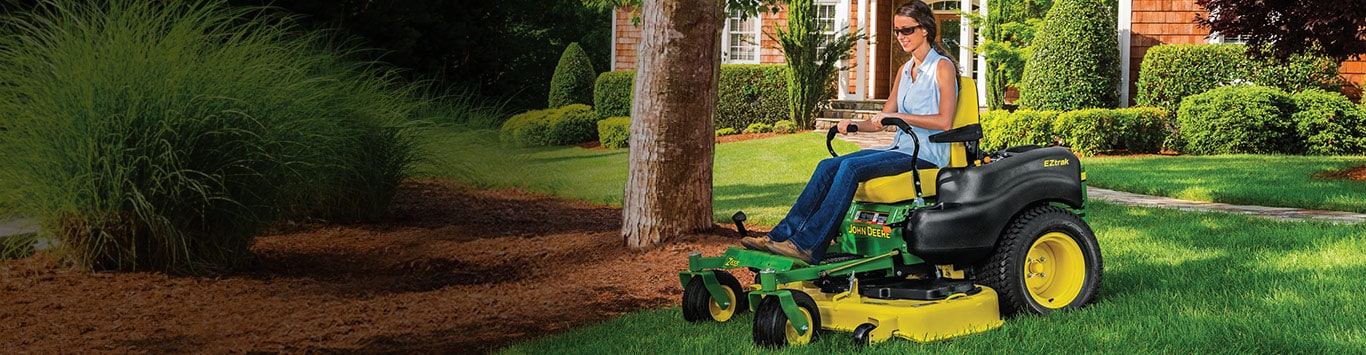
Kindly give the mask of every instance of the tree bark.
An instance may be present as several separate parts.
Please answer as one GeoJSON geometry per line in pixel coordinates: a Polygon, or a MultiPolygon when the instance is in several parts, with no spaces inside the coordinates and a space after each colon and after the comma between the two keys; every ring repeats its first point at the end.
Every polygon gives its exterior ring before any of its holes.
{"type": "Polygon", "coordinates": [[[642,5],[641,14],[643,25],[634,87],[630,129],[628,178],[623,199],[623,238],[627,247],[638,250],[652,248],[685,233],[711,228],[713,224],[712,195],[712,170],[714,150],[714,133],[712,121],[715,111],[719,78],[721,6],[718,0],[646,0],[642,5]]]}

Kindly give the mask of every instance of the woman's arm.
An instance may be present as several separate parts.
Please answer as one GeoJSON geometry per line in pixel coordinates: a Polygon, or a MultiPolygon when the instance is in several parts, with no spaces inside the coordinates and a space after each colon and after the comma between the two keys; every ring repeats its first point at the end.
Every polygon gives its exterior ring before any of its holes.
{"type": "MultiPolygon", "coordinates": [[[[899,118],[910,125],[926,129],[937,130],[948,130],[952,128],[953,120],[956,115],[958,97],[957,88],[958,77],[950,61],[942,60],[936,65],[938,88],[940,90],[939,113],[935,115],[921,115],[907,114],[896,112],[894,103],[896,95],[889,98],[888,105],[884,105],[884,112],[878,114],[873,120],[880,121],[884,118],[889,117],[899,118]],[[886,107],[891,107],[894,111],[887,111],[886,107]]],[[[894,85],[892,90],[895,95],[898,87],[894,85]]]]}

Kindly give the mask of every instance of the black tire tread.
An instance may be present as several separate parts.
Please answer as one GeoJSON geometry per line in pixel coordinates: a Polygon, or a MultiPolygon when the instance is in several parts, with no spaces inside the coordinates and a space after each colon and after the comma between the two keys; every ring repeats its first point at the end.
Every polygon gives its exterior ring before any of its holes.
{"type": "Polygon", "coordinates": [[[1015,217],[1004,232],[991,256],[976,266],[978,282],[997,291],[1000,300],[1002,316],[1012,316],[1025,311],[1041,314],[1048,311],[1035,305],[1025,288],[1023,281],[1011,277],[1016,273],[1012,271],[1012,266],[1019,264],[1026,254],[1029,247],[1037,236],[1026,235],[1026,231],[1037,221],[1051,221],[1057,219],[1063,219],[1076,224],[1083,232],[1080,238],[1089,240],[1077,240],[1085,253],[1087,248],[1094,248],[1094,265],[1087,265],[1086,268],[1096,270],[1089,287],[1085,286],[1078,297],[1082,302],[1074,303],[1062,310],[1079,308],[1094,302],[1100,291],[1100,270],[1102,270],[1102,261],[1094,234],[1084,221],[1070,211],[1060,207],[1048,205],[1031,207],[1015,217]]]}

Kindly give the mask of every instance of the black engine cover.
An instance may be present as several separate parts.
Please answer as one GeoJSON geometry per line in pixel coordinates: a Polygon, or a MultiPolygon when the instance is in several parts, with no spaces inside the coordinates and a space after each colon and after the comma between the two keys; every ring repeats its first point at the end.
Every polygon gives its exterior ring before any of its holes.
{"type": "Polygon", "coordinates": [[[941,169],[936,183],[940,205],[936,207],[918,210],[910,216],[907,226],[907,243],[914,254],[933,264],[966,264],[973,263],[988,255],[1012,217],[1028,206],[1049,202],[1059,202],[1076,209],[1083,208],[1084,201],[1079,159],[1065,147],[1034,148],[981,166],[941,169]]]}

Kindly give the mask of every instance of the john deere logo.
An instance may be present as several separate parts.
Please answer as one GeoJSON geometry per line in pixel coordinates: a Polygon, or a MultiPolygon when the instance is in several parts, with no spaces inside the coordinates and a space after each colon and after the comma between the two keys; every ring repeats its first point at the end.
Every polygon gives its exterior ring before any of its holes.
{"type": "Polygon", "coordinates": [[[1069,165],[1069,160],[1063,159],[1045,159],[1044,162],[1044,167],[1052,167],[1069,165]]]}
{"type": "Polygon", "coordinates": [[[849,233],[857,235],[880,238],[891,238],[891,228],[883,226],[867,226],[851,225],[850,228],[849,233]]]}

